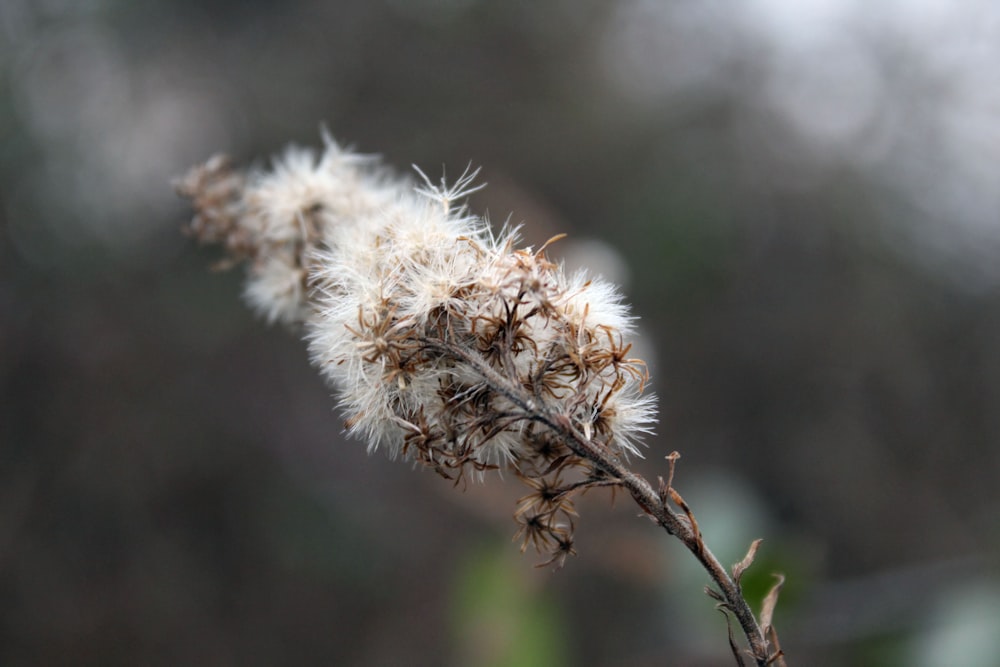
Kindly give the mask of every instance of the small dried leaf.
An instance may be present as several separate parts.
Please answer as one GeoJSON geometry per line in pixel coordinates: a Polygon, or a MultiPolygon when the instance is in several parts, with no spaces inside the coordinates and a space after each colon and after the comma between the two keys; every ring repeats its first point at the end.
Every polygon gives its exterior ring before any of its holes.
{"type": "Polygon", "coordinates": [[[674,451],[664,458],[668,461],[669,467],[668,478],[666,484],[666,488],[669,490],[672,486],[675,468],[677,460],[682,456],[678,451],[674,451]]]}
{"type": "Polygon", "coordinates": [[[732,575],[736,584],[739,585],[743,574],[750,566],[753,562],[762,540],[758,538],[752,542],[745,557],[738,563],[732,565],[732,575]]]}
{"type": "Polygon", "coordinates": [[[708,596],[721,603],[725,603],[725,598],[718,592],[709,586],[705,586],[704,591],[708,596]]]}
{"type": "Polygon", "coordinates": [[[698,523],[694,516],[692,511],[683,498],[673,487],[667,489],[671,499],[683,511],[689,522],[699,550],[700,551],[704,549],[704,544],[698,523]]]}
{"type": "Polygon", "coordinates": [[[665,506],[668,504],[667,484],[663,477],[659,475],[658,480],[658,496],[662,505],[665,506]]]}
{"type": "Polygon", "coordinates": [[[725,609],[719,607],[719,610],[724,616],[726,620],[728,640],[730,648],[738,666],[739,667],[746,667],[743,657],[742,652],[736,642],[734,637],[731,619],[729,613],[727,613],[725,609]]]}
{"type": "Polygon", "coordinates": [[[781,574],[774,574],[777,580],[765,597],[762,604],[761,617],[761,625],[766,634],[772,627],[773,615],[781,588],[785,582],[785,577],[781,574]]]}
{"type": "Polygon", "coordinates": [[[784,655],[783,651],[780,647],[776,631],[772,625],[767,628],[766,633],[768,641],[774,652],[772,654],[768,659],[766,665],[775,665],[775,667],[788,667],[783,659],[784,655]]]}

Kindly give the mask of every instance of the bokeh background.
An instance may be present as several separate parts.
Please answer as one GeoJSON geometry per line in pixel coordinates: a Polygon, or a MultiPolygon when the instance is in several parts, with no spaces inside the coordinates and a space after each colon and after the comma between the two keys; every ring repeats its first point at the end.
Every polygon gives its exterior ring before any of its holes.
{"type": "Polygon", "coordinates": [[[211,273],[212,255],[179,234],[189,210],[172,192],[171,179],[219,150],[261,166],[287,142],[318,145],[322,123],[340,140],[404,169],[413,162],[432,175],[480,164],[489,187],[471,201],[497,221],[524,222],[526,243],[569,232],[552,252],[620,281],[634,306],[663,411],[640,471],[665,475],[668,452],[682,452],[676,480],[723,562],[739,561],[753,537],[765,540],[746,587],[757,602],[778,570],[789,577],[775,618],[791,665],[1000,665],[1000,31],[1000,6],[991,0],[666,1],[304,0],[0,0],[0,665],[306,665],[518,666],[729,665],[724,620],[701,591],[706,580],[682,547],[643,520],[629,503],[592,493],[581,506],[577,555],[561,570],[539,569],[510,542],[518,484],[494,478],[465,490],[343,439],[340,418],[295,335],[257,322],[239,301],[240,272],[211,273]]]}

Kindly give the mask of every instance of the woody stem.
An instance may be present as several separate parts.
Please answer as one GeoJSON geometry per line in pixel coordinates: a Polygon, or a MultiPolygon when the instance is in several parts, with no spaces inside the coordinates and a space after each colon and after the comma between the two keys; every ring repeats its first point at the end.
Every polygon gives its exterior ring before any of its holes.
{"type": "Polygon", "coordinates": [[[506,398],[524,413],[525,417],[545,425],[559,436],[572,451],[615,479],[628,490],[637,504],[670,534],[676,536],[696,557],[720,590],[725,606],[736,618],[747,640],[751,655],[759,667],[768,665],[767,641],[739,586],[705,544],[700,534],[687,518],[678,513],[657,493],[646,479],[630,470],[608,449],[588,438],[574,426],[568,416],[552,410],[524,389],[499,373],[474,351],[446,340],[426,338],[421,341],[426,346],[472,368],[492,390],[506,398]]]}

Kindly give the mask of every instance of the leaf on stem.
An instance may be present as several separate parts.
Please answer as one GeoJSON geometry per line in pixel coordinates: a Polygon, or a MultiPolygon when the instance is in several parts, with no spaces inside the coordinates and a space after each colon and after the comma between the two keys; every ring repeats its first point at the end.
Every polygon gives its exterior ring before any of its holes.
{"type": "Polygon", "coordinates": [[[773,653],[768,659],[766,665],[773,665],[776,667],[787,667],[786,663],[784,660],[784,653],[779,644],[777,634],[772,625],[767,630],[767,638],[770,644],[774,649],[773,653]]]}
{"type": "Polygon", "coordinates": [[[761,617],[761,625],[765,632],[772,627],[774,609],[775,609],[780,591],[785,581],[784,575],[780,574],[774,574],[777,580],[765,597],[762,604],[761,617]]]}
{"type": "Polygon", "coordinates": [[[664,458],[668,461],[669,467],[668,478],[666,484],[666,489],[672,488],[672,482],[673,480],[676,462],[682,455],[676,450],[664,458]]]}
{"type": "Polygon", "coordinates": [[[736,642],[734,637],[730,615],[726,610],[720,606],[719,610],[724,616],[726,620],[729,645],[738,667],[746,667],[746,664],[743,658],[742,652],[736,642]]]}
{"type": "Polygon", "coordinates": [[[779,643],[777,633],[773,625],[773,616],[780,591],[785,581],[784,575],[775,573],[776,581],[763,600],[761,612],[761,626],[773,651],[766,664],[778,667],[787,667],[783,658],[784,654],[779,643]]]}
{"type": "Polygon", "coordinates": [[[750,566],[754,560],[762,539],[758,538],[752,542],[745,557],[738,563],[732,565],[732,574],[734,582],[739,585],[743,574],[750,566]]]}
{"type": "Polygon", "coordinates": [[[668,491],[671,501],[679,507],[683,511],[689,522],[693,536],[697,544],[699,553],[703,551],[704,545],[699,525],[694,516],[692,511],[683,498],[676,490],[668,487],[668,491]]]}

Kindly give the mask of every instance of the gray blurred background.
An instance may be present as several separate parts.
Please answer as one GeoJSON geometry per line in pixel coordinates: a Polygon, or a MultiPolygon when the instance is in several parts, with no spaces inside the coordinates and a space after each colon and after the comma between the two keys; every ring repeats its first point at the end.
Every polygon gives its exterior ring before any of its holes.
{"type": "Polygon", "coordinates": [[[1000,665],[1000,6],[990,0],[571,1],[389,0],[378,1],[0,0],[0,665],[306,665],[521,666],[730,665],[723,620],[700,590],[707,581],[681,546],[640,518],[631,503],[593,493],[580,505],[578,556],[554,573],[510,543],[519,484],[494,478],[464,490],[342,438],[340,417],[295,335],[255,320],[239,301],[240,272],[211,273],[214,256],[178,232],[189,211],[172,192],[171,179],[219,150],[261,165],[287,142],[318,145],[321,123],[339,140],[404,169],[414,162],[433,175],[481,164],[488,186],[471,203],[496,221],[524,222],[528,244],[568,231],[552,251],[623,283],[641,323],[662,417],[640,471],[665,475],[667,453],[682,452],[675,484],[691,503],[721,561],[735,563],[755,536],[766,540],[745,585],[756,605],[778,570],[789,577],[775,620],[792,665],[1000,665]]]}

